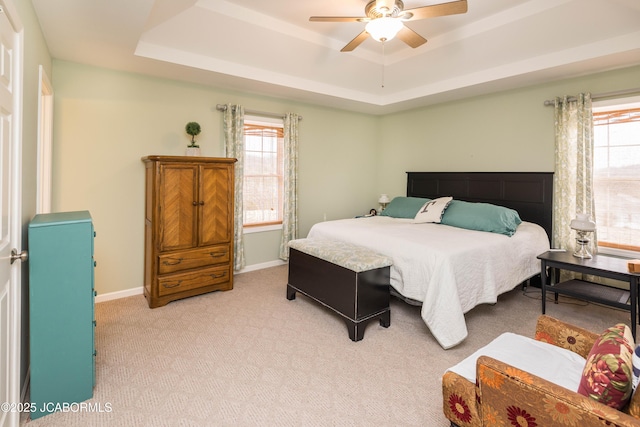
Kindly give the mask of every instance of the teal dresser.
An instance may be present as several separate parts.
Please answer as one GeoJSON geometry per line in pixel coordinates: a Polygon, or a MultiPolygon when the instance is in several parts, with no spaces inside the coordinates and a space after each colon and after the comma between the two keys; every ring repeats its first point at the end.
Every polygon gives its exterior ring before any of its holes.
{"type": "Polygon", "coordinates": [[[79,211],[36,215],[28,226],[29,253],[30,379],[30,401],[35,409],[31,414],[32,419],[63,409],[70,404],[84,401],[92,397],[95,383],[94,306],[94,228],[89,211],[79,211]]]}

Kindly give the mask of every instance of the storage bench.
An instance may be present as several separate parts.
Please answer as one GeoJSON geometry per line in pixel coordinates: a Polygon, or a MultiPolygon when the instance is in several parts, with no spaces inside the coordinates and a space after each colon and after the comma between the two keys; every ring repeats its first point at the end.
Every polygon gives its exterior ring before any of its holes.
{"type": "Polygon", "coordinates": [[[352,342],[363,339],[366,323],[373,319],[379,319],[380,324],[385,328],[390,326],[390,310],[389,306],[390,296],[390,267],[393,263],[390,258],[365,248],[343,242],[317,239],[298,239],[290,242],[289,270],[287,290],[287,300],[294,300],[297,291],[329,308],[344,318],[352,342]]]}

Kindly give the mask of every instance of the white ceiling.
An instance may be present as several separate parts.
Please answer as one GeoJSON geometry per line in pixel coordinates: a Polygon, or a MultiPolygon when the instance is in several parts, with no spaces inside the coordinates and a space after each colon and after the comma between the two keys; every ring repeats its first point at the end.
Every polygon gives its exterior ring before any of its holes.
{"type": "MultiPolygon", "coordinates": [[[[468,0],[468,13],[407,22],[406,25],[427,39],[427,43],[414,50],[396,38],[383,45],[369,38],[352,52],[342,54],[339,50],[364,29],[363,22],[337,23],[309,22],[309,16],[364,16],[365,0],[32,0],[51,54],[54,58],[92,65],[296,100],[374,114],[381,114],[531,84],[640,64],[640,0],[468,0]]],[[[440,3],[436,0],[404,0],[405,9],[440,3]]]]}

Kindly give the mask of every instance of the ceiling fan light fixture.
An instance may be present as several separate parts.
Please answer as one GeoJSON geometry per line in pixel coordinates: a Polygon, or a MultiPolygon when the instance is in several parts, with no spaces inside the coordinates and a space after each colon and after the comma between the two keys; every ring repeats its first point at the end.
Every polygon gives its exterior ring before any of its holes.
{"type": "Polygon", "coordinates": [[[403,23],[399,19],[391,17],[382,17],[370,21],[365,28],[372,38],[379,42],[388,41],[394,38],[403,27],[403,23]]]}

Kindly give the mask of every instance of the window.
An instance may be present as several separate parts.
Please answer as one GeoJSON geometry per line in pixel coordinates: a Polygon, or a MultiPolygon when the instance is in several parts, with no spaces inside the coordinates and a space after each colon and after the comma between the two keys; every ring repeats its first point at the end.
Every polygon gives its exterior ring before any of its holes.
{"type": "Polygon", "coordinates": [[[616,104],[594,103],[593,111],[594,127],[594,194],[598,240],[598,244],[602,252],[629,251],[640,251],[640,99],[636,98],[622,104],[618,99],[616,104]]]}
{"type": "Polygon", "coordinates": [[[244,129],[244,147],[245,152],[244,163],[243,206],[243,226],[250,227],[282,224],[283,186],[283,146],[284,132],[282,119],[274,119],[258,117],[245,116],[244,129]]]}

